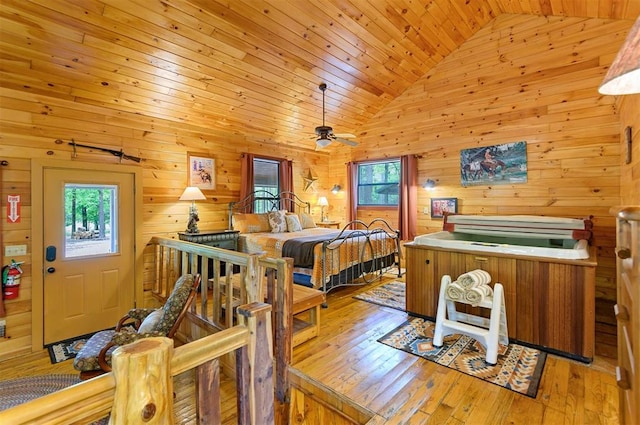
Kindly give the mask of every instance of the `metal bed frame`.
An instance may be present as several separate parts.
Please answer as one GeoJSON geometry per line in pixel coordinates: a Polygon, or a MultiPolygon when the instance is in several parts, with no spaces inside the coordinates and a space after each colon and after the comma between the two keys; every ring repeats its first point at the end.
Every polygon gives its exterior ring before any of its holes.
{"type": "MultiPolygon", "coordinates": [[[[321,254],[322,258],[322,264],[321,283],[314,286],[326,293],[338,287],[368,284],[381,277],[383,273],[395,267],[398,271],[398,277],[402,276],[400,267],[401,261],[400,238],[399,230],[393,228],[385,220],[378,218],[367,224],[360,220],[355,220],[348,223],[341,229],[338,235],[322,242],[321,254]]],[[[233,229],[233,213],[253,213],[256,209],[262,212],[278,210],[298,211],[310,214],[312,204],[302,200],[292,192],[281,192],[277,196],[265,191],[257,191],[251,193],[241,200],[229,203],[229,229],[233,229]]],[[[297,280],[294,272],[294,283],[305,284],[297,280]]]]}

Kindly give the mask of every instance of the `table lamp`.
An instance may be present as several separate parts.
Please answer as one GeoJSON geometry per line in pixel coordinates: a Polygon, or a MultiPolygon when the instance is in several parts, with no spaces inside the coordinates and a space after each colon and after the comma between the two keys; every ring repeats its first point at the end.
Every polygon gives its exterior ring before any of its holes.
{"type": "Polygon", "coordinates": [[[318,198],[318,205],[322,206],[321,207],[321,221],[326,221],[326,218],[324,214],[324,207],[329,205],[326,197],[323,196],[318,198]]]}
{"type": "Polygon", "coordinates": [[[198,187],[187,187],[182,194],[179,199],[180,200],[192,201],[189,214],[189,218],[186,231],[188,233],[199,233],[199,230],[197,224],[199,220],[198,214],[195,203],[195,200],[204,200],[207,198],[205,196],[198,187]]]}

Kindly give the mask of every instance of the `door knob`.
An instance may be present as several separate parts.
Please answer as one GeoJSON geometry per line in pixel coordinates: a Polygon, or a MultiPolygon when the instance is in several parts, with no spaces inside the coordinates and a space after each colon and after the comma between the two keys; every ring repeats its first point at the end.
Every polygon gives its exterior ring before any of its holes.
{"type": "Polygon", "coordinates": [[[616,249],[616,255],[621,259],[627,259],[631,257],[631,250],[628,248],[620,248],[616,249]]]}
{"type": "Polygon", "coordinates": [[[55,268],[53,267],[49,267],[48,269],[47,267],[47,272],[49,273],[53,273],[55,272],[55,268]]]}

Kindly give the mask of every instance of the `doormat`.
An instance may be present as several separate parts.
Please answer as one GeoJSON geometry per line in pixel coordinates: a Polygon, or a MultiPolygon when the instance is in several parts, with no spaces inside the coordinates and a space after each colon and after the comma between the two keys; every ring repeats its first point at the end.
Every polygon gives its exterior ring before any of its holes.
{"type": "Polygon", "coordinates": [[[405,297],[405,282],[399,281],[393,281],[366,291],[354,296],[354,298],[368,302],[396,309],[404,312],[406,308],[405,297]]]}
{"type": "Polygon", "coordinates": [[[480,343],[470,337],[456,334],[445,337],[442,347],[433,346],[432,341],[435,323],[421,318],[410,317],[409,320],[381,338],[377,341],[395,348],[407,352],[469,375],[533,398],[536,397],[547,354],[539,350],[512,343],[507,346],[500,345],[498,351],[498,359],[496,365],[491,365],[485,361],[486,352],[480,343]]]}
{"type": "Polygon", "coordinates": [[[74,358],[87,341],[94,333],[88,334],[53,343],[45,346],[48,350],[49,356],[52,364],[54,364],[74,358]]]}

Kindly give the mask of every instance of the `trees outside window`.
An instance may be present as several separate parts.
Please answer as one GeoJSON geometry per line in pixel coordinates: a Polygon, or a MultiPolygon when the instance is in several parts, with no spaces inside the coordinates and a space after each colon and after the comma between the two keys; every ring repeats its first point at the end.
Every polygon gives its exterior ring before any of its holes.
{"type": "Polygon", "coordinates": [[[117,186],[86,184],[73,184],[65,184],[64,194],[65,198],[65,257],[73,257],[97,254],[114,253],[117,249],[117,229],[116,216],[113,210],[116,204],[117,186]]]}
{"type": "Polygon", "coordinates": [[[399,198],[400,164],[400,160],[386,160],[363,163],[358,164],[358,206],[398,206],[399,198]]]}
{"type": "MultiPolygon", "coordinates": [[[[279,161],[259,158],[254,158],[253,162],[254,174],[253,190],[258,193],[263,192],[270,194],[272,199],[280,193],[279,170],[279,161]]],[[[272,203],[258,197],[255,198],[254,213],[262,213],[270,211],[272,208],[272,203]]]]}

